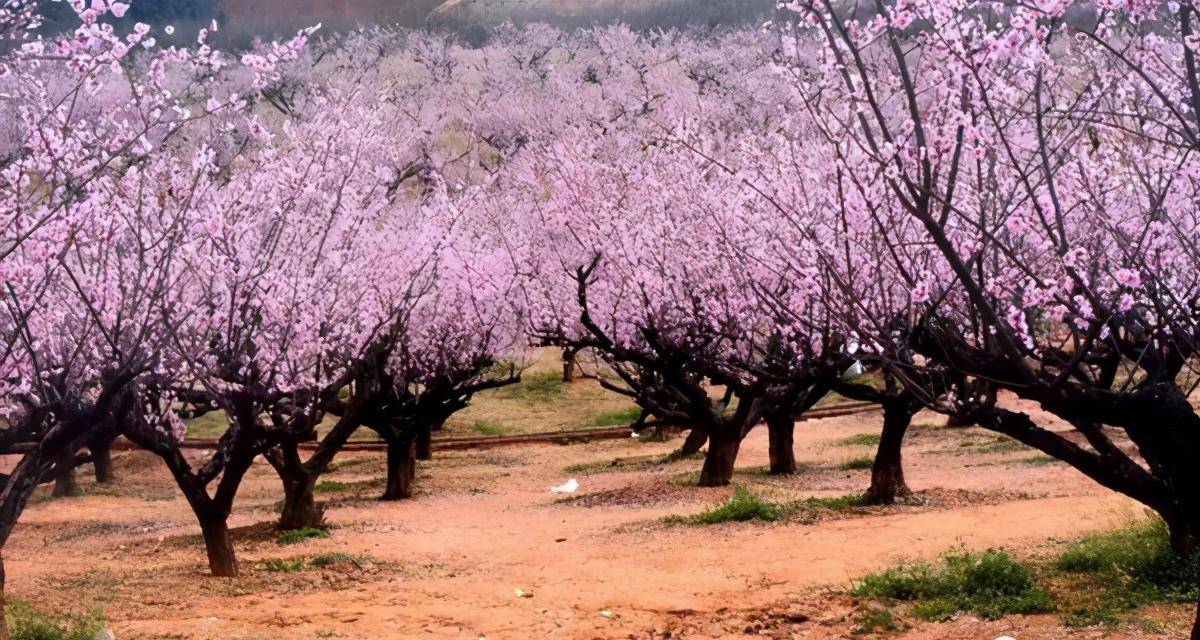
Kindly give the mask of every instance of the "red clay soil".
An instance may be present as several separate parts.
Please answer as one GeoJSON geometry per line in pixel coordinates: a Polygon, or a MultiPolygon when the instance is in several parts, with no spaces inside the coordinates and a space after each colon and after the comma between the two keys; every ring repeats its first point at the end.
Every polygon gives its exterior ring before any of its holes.
{"type": "MultiPolygon", "coordinates": [[[[141,452],[120,453],[116,487],[86,486],[87,496],[55,501],[42,496],[28,509],[5,552],[10,592],[51,611],[103,609],[118,638],[470,638],[850,638],[857,603],[843,591],[857,577],[905,558],[932,557],[952,547],[1003,547],[1019,556],[1045,556],[1060,548],[1064,540],[1140,517],[1141,507],[1092,483],[1076,472],[978,429],[942,430],[938,418],[921,415],[907,442],[907,476],[922,502],[765,524],[665,525],[663,516],[694,513],[725,500],[732,490],[686,487],[700,466],[695,459],[659,466],[650,461],[679,445],[626,440],[444,453],[420,467],[414,500],[383,504],[372,499],[381,490],[382,455],[349,453],[329,477],[346,487],[318,496],[330,502],[331,537],[280,547],[270,526],[281,490],[269,466],[257,464],[244,485],[231,522],[244,575],[237,579],[206,578],[199,530],[160,462],[141,452]],[[267,561],[294,558],[309,562],[300,572],[269,571],[267,561]],[[574,474],[581,490],[568,499],[547,490],[574,474]],[[351,555],[351,560],[316,568],[312,558],[335,551],[351,555]]],[[[870,453],[870,448],[838,445],[841,438],[878,429],[877,416],[859,415],[802,423],[797,430],[797,453],[803,472],[788,478],[765,477],[766,433],[759,429],[745,442],[736,480],[775,500],[841,495],[864,489],[868,471],[841,471],[841,462],[870,453]]],[[[1163,635],[1130,625],[1116,629],[1065,629],[1057,615],[1015,616],[989,623],[965,615],[950,623],[919,623],[895,637],[931,639],[1169,638],[1182,637],[1190,614],[1186,607],[1163,607],[1144,614],[1163,627],[1163,635]]]]}

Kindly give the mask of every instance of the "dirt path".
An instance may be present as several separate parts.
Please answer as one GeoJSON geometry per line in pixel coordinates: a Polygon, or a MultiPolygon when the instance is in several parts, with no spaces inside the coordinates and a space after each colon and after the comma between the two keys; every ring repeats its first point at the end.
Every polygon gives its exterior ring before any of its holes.
{"type": "MultiPolygon", "coordinates": [[[[236,580],[204,579],[200,541],[188,510],[158,465],[136,453],[124,458],[122,480],[114,494],[35,504],[24,517],[6,554],[11,591],[41,605],[71,608],[96,605],[107,611],[120,638],[525,638],[762,637],[847,638],[846,607],[823,591],[906,557],[932,556],[958,544],[973,548],[1000,547],[1032,554],[1053,542],[1129,520],[1142,512],[1140,506],[1098,487],[1068,468],[974,429],[951,433],[928,426],[914,429],[907,456],[909,483],[932,503],[820,519],[814,523],[736,524],[699,527],[663,525],[662,516],[693,513],[727,498],[731,490],[682,487],[696,461],[579,476],[580,496],[566,503],[546,489],[567,478],[564,466],[664,454],[676,445],[618,441],[450,454],[421,468],[416,500],[387,504],[375,502],[381,460],[370,454],[345,458],[332,477],[352,487],[333,496],[328,518],[336,527],[331,538],[281,548],[268,528],[279,491],[269,468],[257,465],[244,487],[232,523],[245,576],[236,580]],[[287,573],[267,571],[265,560],[331,553],[351,554],[357,564],[287,573]],[[768,610],[808,621],[788,627],[755,628],[754,613],[768,610]]],[[[737,481],[778,499],[847,494],[865,487],[867,471],[842,471],[838,464],[871,449],[836,445],[840,438],[875,429],[872,416],[857,416],[802,424],[796,447],[805,472],[782,481],[756,472],[766,461],[766,431],[754,432],[744,447],[737,481]]],[[[991,638],[1008,628],[1021,628],[1030,637],[1058,637],[1055,618],[1046,616],[989,623],[968,620],[918,628],[910,638],[991,638]]]]}

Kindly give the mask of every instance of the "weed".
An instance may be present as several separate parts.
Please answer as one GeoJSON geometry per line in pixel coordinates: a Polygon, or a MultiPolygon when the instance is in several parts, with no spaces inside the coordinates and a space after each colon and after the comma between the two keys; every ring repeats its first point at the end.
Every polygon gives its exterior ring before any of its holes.
{"type": "Polygon", "coordinates": [[[358,561],[352,556],[344,552],[329,552],[316,555],[309,562],[310,565],[316,567],[327,567],[345,564],[353,564],[357,565],[358,561]]]}
{"type": "Polygon", "coordinates": [[[862,578],[853,592],[885,601],[903,601],[912,603],[912,616],[929,621],[943,621],[951,619],[960,612],[969,612],[985,619],[996,619],[1006,614],[1026,614],[1050,611],[1055,607],[1051,595],[1035,583],[1033,571],[1027,566],[1014,560],[1002,550],[993,549],[980,553],[963,551],[944,554],[939,563],[920,562],[900,565],[862,578]]]}
{"type": "Polygon", "coordinates": [[[330,480],[325,480],[317,483],[313,489],[315,493],[333,493],[345,491],[350,487],[346,483],[330,480]]]}
{"type": "Polygon", "coordinates": [[[731,498],[724,504],[709,510],[690,516],[672,516],[667,518],[668,522],[678,524],[693,524],[704,525],[728,522],[743,522],[753,520],[772,522],[781,518],[785,513],[785,508],[780,505],[765,500],[752,493],[743,487],[736,487],[731,498]]]}
{"type": "Polygon", "coordinates": [[[838,444],[844,446],[876,446],[880,444],[881,438],[880,434],[874,433],[863,433],[841,439],[838,444]]]}
{"type": "Polygon", "coordinates": [[[503,435],[507,432],[507,428],[497,423],[486,420],[477,420],[473,423],[472,427],[476,432],[482,435],[495,436],[503,435]]]}
{"type": "Polygon", "coordinates": [[[839,469],[844,471],[869,469],[872,468],[874,462],[873,457],[865,456],[845,460],[839,464],[839,469]]]}
{"type": "Polygon", "coordinates": [[[625,409],[604,412],[596,416],[593,422],[596,426],[625,425],[631,424],[638,420],[641,415],[641,409],[637,407],[630,407],[625,409]]]}
{"type": "Polygon", "coordinates": [[[820,498],[816,497],[811,497],[793,503],[789,506],[794,509],[815,511],[819,510],[836,511],[842,511],[854,507],[865,506],[869,503],[862,494],[845,494],[847,495],[820,498]]]}
{"type": "Polygon", "coordinates": [[[881,608],[872,607],[860,610],[855,616],[856,625],[850,633],[854,636],[875,635],[897,633],[905,630],[907,626],[897,619],[891,611],[881,608]]]}
{"type": "Polygon", "coordinates": [[[299,543],[310,539],[327,538],[331,535],[327,529],[312,527],[305,527],[305,528],[287,531],[280,533],[276,539],[277,544],[282,545],[287,545],[299,543]]]}
{"type": "Polygon", "coordinates": [[[285,573],[292,573],[301,571],[304,567],[304,562],[302,558],[270,558],[264,561],[265,569],[270,572],[285,573]]]}
{"type": "Polygon", "coordinates": [[[1191,602],[1200,594],[1200,554],[1185,557],[1175,554],[1171,549],[1167,525],[1160,519],[1155,517],[1144,521],[1130,524],[1115,530],[1086,536],[1068,546],[1055,562],[1055,568],[1076,581],[1064,613],[1064,621],[1068,626],[1116,625],[1130,612],[1144,605],[1157,602],[1191,602]]]}
{"type": "Polygon", "coordinates": [[[92,640],[104,627],[106,619],[100,612],[94,611],[87,614],[58,616],[37,610],[21,599],[8,597],[5,605],[11,640],[92,640]]]}

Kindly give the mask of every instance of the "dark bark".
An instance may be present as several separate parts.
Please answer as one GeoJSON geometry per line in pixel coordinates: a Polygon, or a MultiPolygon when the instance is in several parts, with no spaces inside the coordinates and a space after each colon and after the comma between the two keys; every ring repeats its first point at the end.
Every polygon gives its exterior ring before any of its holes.
{"type": "Polygon", "coordinates": [[[431,444],[433,427],[423,428],[417,434],[415,445],[415,456],[417,460],[432,460],[431,444]]]}
{"type": "Polygon", "coordinates": [[[1193,626],[1190,637],[1190,640],[1200,640],[1200,602],[1198,602],[1197,607],[1197,611],[1193,626]]]}
{"type": "Polygon", "coordinates": [[[388,440],[387,455],[387,484],[381,499],[386,501],[407,499],[412,497],[416,463],[414,441],[412,437],[399,436],[388,440]]]}
{"type": "Polygon", "coordinates": [[[964,428],[972,426],[974,423],[964,417],[955,414],[951,414],[947,418],[945,427],[950,428],[964,428]]]}
{"type": "Polygon", "coordinates": [[[767,417],[766,421],[768,429],[769,443],[769,473],[774,474],[793,474],[797,471],[797,467],[794,450],[794,435],[795,421],[788,415],[773,415],[767,417]]]}
{"type": "Polygon", "coordinates": [[[692,428],[677,453],[678,457],[685,457],[694,455],[700,451],[708,440],[708,432],[699,428],[692,428]]]}
{"type": "Polygon", "coordinates": [[[698,485],[702,487],[715,487],[728,485],[732,480],[736,460],[742,440],[739,433],[731,433],[726,430],[718,430],[709,435],[709,446],[701,472],[698,485]]]}
{"type": "Polygon", "coordinates": [[[884,417],[880,442],[872,468],[871,484],[864,497],[870,504],[892,504],[899,498],[911,495],[911,491],[905,481],[902,460],[902,443],[912,418],[918,407],[903,399],[886,401],[883,403],[884,417]]]}
{"type": "Polygon", "coordinates": [[[197,514],[206,548],[211,574],[216,577],[237,577],[239,569],[232,545],[227,522],[227,516],[220,514],[197,514]]]}
{"type": "Polygon", "coordinates": [[[563,350],[562,357],[562,372],[563,370],[562,380],[565,384],[574,381],[576,366],[576,350],[567,348],[563,350]]]}
{"type": "Polygon", "coordinates": [[[299,474],[298,476],[283,479],[284,495],[284,502],[277,528],[284,531],[323,526],[324,521],[324,507],[316,503],[314,496],[314,489],[317,476],[308,474],[299,474]]]}
{"type": "Polygon", "coordinates": [[[73,452],[68,450],[59,460],[56,464],[56,473],[52,496],[57,498],[79,496],[81,493],[74,470],[75,464],[75,457],[73,452]]]}
{"type": "Polygon", "coordinates": [[[0,553],[0,640],[10,640],[10,635],[7,623],[7,594],[5,586],[6,582],[3,557],[0,553]]]}
{"type": "Polygon", "coordinates": [[[94,470],[96,482],[100,484],[107,484],[112,483],[114,479],[111,448],[113,440],[106,438],[89,444],[94,470]]]}
{"type": "Polygon", "coordinates": [[[1168,527],[1171,546],[1178,555],[1190,555],[1200,552],[1200,515],[1173,512],[1161,514],[1168,527]]]}

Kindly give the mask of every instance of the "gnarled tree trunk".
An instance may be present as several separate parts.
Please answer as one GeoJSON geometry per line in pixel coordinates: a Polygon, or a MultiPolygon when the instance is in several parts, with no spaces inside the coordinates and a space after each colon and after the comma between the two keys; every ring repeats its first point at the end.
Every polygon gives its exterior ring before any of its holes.
{"type": "Polygon", "coordinates": [[[694,455],[700,451],[708,440],[708,433],[704,429],[696,428],[692,428],[677,453],[677,457],[686,457],[694,455]]]}
{"type": "Polygon", "coordinates": [[[324,507],[316,503],[314,496],[316,475],[302,474],[293,478],[285,479],[283,483],[284,489],[284,498],[283,507],[277,528],[281,530],[291,530],[322,526],[324,519],[324,507]]]}
{"type": "Polygon", "coordinates": [[[413,493],[413,481],[415,477],[416,461],[414,439],[410,434],[387,439],[387,483],[381,499],[387,501],[411,498],[413,493]]]}
{"type": "Polygon", "coordinates": [[[902,460],[902,443],[917,407],[906,400],[890,400],[883,403],[884,417],[880,442],[872,468],[871,484],[865,495],[865,499],[872,504],[893,504],[897,498],[910,496],[911,492],[905,481],[902,460]]]}
{"type": "Polygon", "coordinates": [[[73,451],[68,451],[57,461],[56,466],[55,480],[52,495],[54,497],[70,497],[80,495],[81,491],[78,484],[74,469],[75,463],[75,457],[73,451]]]}
{"type": "Polygon", "coordinates": [[[216,577],[236,577],[239,573],[239,568],[232,545],[227,522],[227,516],[218,513],[204,514],[197,512],[197,515],[205,544],[211,574],[216,577]]]}
{"type": "Polygon", "coordinates": [[[419,430],[416,438],[415,447],[415,458],[418,460],[432,460],[431,444],[433,427],[427,427],[419,430]]]}
{"type": "Polygon", "coordinates": [[[791,416],[785,415],[771,415],[766,418],[769,440],[769,473],[774,474],[792,474],[798,471],[794,452],[794,433],[795,423],[791,416]]]}
{"type": "Polygon", "coordinates": [[[709,433],[709,446],[700,475],[698,486],[705,487],[715,487],[729,485],[732,479],[737,456],[740,448],[741,440],[740,434],[723,429],[709,433]]]}
{"type": "Polygon", "coordinates": [[[96,482],[100,484],[108,484],[114,481],[113,467],[111,450],[113,439],[104,439],[100,441],[91,443],[89,446],[93,464],[96,482]]]}

